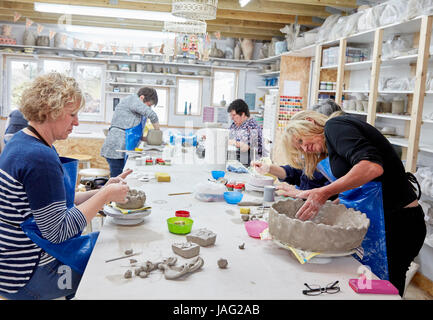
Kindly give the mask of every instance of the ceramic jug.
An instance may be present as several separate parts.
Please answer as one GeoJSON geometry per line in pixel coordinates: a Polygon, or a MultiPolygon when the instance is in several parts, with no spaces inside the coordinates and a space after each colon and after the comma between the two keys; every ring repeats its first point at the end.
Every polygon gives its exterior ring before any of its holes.
{"type": "Polygon", "coordinates": [[[38,36],[36,42],[36,44],[37,46],[48,47],[50,46],[50,40],[48,36],[38,36]]]}
{"type": "Polygon", "coordinates": [[[244,38],[241,42],[242,53],[243,53],[245,61],[246,60],[251,60],[253,55],[254,49],[254,44],[253,40],[244,38]]]}

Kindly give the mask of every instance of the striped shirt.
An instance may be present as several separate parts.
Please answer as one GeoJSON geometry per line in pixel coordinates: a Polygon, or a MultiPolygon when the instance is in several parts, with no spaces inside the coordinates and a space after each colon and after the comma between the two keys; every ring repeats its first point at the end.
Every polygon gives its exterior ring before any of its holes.
{"type": "Polygon", "coordinates": [[[6,146],[0,157],[0,292],[15,293],[28,282],[37,266],[51,262],[55,259],[44,251],[28,238],[19,225],[32,215],[43,237],[53,243],[60,243],[76,235],[83,230],[86,225],[85,216],[75,206],[67,210],[65,190],[63,179],[63,168],[55,149],[50,148],[37,139],[20,131],[13,136],[6,146]]]}

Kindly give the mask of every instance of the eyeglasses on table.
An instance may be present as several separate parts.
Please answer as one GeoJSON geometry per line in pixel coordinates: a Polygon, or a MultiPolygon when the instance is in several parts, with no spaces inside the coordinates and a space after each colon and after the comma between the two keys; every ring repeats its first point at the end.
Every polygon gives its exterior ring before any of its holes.
{"type": "Polygon", "coordinates": [[[338,285],[339,281],[338,280],[332,283],[331,283],[324,287],[322,287],[318,285],[309,285],[306,283],[303,284],[308,288],[307,290],[303,290],[302,293],[309,296],[319,295],[323,293],[334,294],[339,292],[340,291],[340,287],[338,285]]]}

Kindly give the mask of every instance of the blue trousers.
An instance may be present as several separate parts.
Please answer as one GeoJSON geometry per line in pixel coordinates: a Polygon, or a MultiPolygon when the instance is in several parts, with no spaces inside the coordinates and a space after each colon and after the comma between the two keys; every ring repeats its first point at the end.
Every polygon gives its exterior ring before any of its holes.
{"type": "Polygon", "coordinates": [[[0,291],[0,296],[12,300],[45,300],[54,299],[62,297],[66,297],[66,299],[70,299],[74,296],[80,282],[82,275],[76,272],[58,260],[55,260],[45,265],[36,267],[35,271],[27,284],[16,293],[12,294],[0,291]]]}
{"type": "Polygon", "coordinates": [[[125,164],[125,160],[123,159],[114,159],[106,158],[106,160],[109,165],[110,171],[110,175],[111,177],[115,177],[122,173],[125,164]]]}

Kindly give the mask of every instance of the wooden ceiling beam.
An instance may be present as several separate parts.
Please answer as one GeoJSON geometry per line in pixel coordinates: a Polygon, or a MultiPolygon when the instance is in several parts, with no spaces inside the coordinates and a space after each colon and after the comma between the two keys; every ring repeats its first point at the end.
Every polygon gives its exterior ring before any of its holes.
{"type": "Polygon", "coordinates": [[[338,7],[347,8],[357,8],[357,1],[355,0],[267,0],[267,2],[276,2],[290,4],[303,4],[307,5],[324,6],[338,7]]]}
{"type": "MultiPolygon", "coordinates": [[[[278,14],[270,14],[255,12],[247,12],[226,10],[222,10],[218,9],[217,18],[228,19],[240,20],[251,21],[271,22],[276,23],[291,24],[295,23],[296,17],[292,15],[278,14]]],[[[322,24],[315,22],[313,22],[311,17],[298,17],[298,24],[303,25],[315,26],[319,26],[322,24]]]]}

